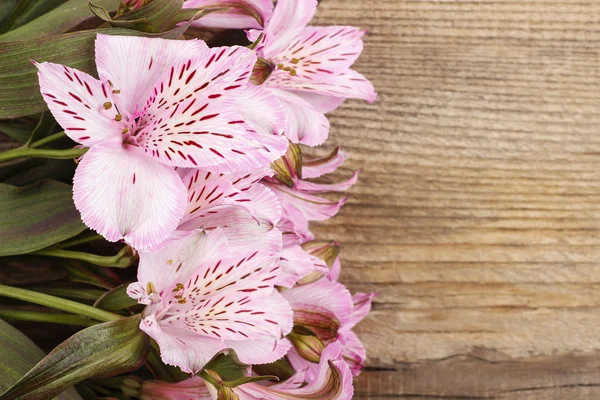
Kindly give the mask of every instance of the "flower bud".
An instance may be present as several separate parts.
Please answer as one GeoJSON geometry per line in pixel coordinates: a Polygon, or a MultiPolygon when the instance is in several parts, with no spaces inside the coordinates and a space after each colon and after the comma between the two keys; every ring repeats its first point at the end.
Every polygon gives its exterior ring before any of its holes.
{"type": "Polygon", "coordinates": [[[294,326],[293,330],[288,336],[294,346],[295,349],[302,358],[314,363],[319,363],[322,353],[325,348],[323,342],[310,330],[301,326],[294,326]]]}
{"type": "MultiPolygon", "coordinates": [[[[319,258],[325,262],[330,269],[338,257],[340,252],[340,248],[338,243],[333,241],[321,241],[316,240],[305,242],[302,246],[303,250],[314,256],[319,258]]],[[[299,285],[305,285],[316,281],[322,278],[323,274],[319,272],[314,272],[297,281],[299,285]]]]}
{"type": "Polygon", "coordinates": [[[250,82],[256,85],[260,85],[264,83],[271,75],[275,68],[275,64],[268,60],[259,57],[256,63],[253,68],[251,77],[250,78],[250,82]]]}
{"type": "Polygon", "coordinates": [[[220,388],[219,389],[217,393],[217,400],[240,400],[238,395],[232,390],[234,389],[224,386],[220,388]]]}
{"type": "Polygon", "coordinates": [[[290,142],[288,149],[285,155],[272,163],[271,167],[275,172],[274,177],[282,183],[291,188],[293,188],[295,179],[301,178],[302,162],[302,153],[299,146],[290,142]]]}

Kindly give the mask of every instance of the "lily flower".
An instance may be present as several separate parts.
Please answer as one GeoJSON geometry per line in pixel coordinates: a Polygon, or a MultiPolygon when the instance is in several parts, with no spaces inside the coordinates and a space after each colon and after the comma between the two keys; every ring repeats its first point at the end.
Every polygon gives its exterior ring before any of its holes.
{"type": "Polygon", "coordinates": [[[129,296],[146,305],[140,327],[159,344],[163,362],[176,366],[189,373],[197,373],[218,352],[233,348],[241,361],[248,364],[261,364],[275,361],[285,355],[290,347],[289,341],[283,338],[292,329],[292,311],[286,300],[273,288],[280,272],[276,257],[264,252],[258,251],[239,256],[230,256],[226,236],[218,229],[208,233],[196,230],[186,237],[168,242],[163,249],[150,253],[140,252],[140,262],[137,282],[130,285],[127,292],[129,296]]]}
{"type": "Polygon", "coordinates": [[[45,62],[36,63],[42,95],[51,112],[70,138],[89,149],[80,161],[74,177],[74,202],[85,224],[111,241],[124,240],[138,250],[160,244],[173,233],[185,211],[186,189],[174,167],[201,168],[214,172],[248,171],[266,166],[285,152],[284,147],[273,146],[275,136],[270,134],[264,142],[259,132],[245,122],[238,110],[237,98],[244,94],[256,57],[248,49],[236,46],[209,49],[203,41],[182,41],[98,35],[96,42],[96,62],[100,79],[69,67],[45,62]]]}
{"type": "MultiPolygon", "coordinates": [[[[368,314],[374,294],[359,293],[353,296],[341,283],[322,279],[316,282],[300,286],[284,291],[283,295],[290,304],[294,312],[294,325],[309,329],[326,345],[333,342],[339,342],[342,347],[343,358],[348,364],[353,375],[358,375],[364,366],[366,351],[352,328],[368,314]]],[[[302,357],[299,351],[291,349],[287,356],[295,370],[306,370],[307,379],[314,379],[318,372],[317,364],[302,357]]]]}
{"type": "Polygon", "coordinates": [[[205,9],[217,9],[192,23],[196,26],[208,28],[239,29],[261,29],[264,25],[265,21],[269,19],[273,10],[273,0],[186,0],[182,8],[205,9]]]}
{"type": "Polygon", "coordinates": [[[248,39],[254,42],[260,39],[256,49],[259,55],[260,73],[265,85],[278,97],[287,114],[288,125],[285,133],[292,142],[313,146],[323,143],[329,134],[329,122],[324,114],[333,111],[347,98],[363,99],[372,102],[377,98],[372,84],[362,75],[350,68],[363,50],[362,36],[366,33],[356,27],[342,26],[321,27],[313,26],[306,26],[316,12],[317,0],[279,0],[270,18],[266,23],[263,30],[249,30],[248,39]],[[272,74],[264,74],[265,65],[270,67],[272,74]]]}

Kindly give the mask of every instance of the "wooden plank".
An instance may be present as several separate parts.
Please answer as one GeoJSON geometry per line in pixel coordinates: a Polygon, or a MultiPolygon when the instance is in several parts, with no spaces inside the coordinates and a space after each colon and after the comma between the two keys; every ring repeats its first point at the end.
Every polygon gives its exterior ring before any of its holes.
{"type": "Polygon", "coordinates": [[[373,1],[323,0],[315,25],[355,25],[368,29],[364,53],[355,67],[373,81],[380,95],[375,106],[352,100],[331,115],[332,131],[326,146],[313,152],[322,155],[338,144],[350,150],[353,157],[333,178],[348,177],[352,170],[363,169],[359,183],[351,192],[352,198],[337,218],[314,226],[318,237],[339,239],[343,245],[343,280],[353,290],[380,292],[372,314],[356,329],[368,349],[370,369],[356,380],[357,398],[382,399],[600,399],[600,224],[600,141],[596,132],[600,121],[600,3],[593,0],[470,1],[386,0],[373,1]]]}

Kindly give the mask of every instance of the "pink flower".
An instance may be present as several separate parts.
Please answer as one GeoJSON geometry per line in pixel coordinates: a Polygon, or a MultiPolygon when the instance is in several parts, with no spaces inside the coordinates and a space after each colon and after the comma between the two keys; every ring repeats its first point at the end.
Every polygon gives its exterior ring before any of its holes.
{"type": "Polygon", "coordinates": [[[180,41],[99,35],[96,41],[96,60],[100,80],[69,67],[48,63],[37,63],[41,92],[51,112],[70,138],[89,149],[78,166],[74,180],[74,201],[86,225],[97,231],[110,241],[123,239],[138,250],[157,245],[167,239],[178,225],[184,213],[186,190],[174,167],[202,168],[214,172],[248,171],[265,166],[286,152],[280,138],[270,132],[264,139],[259,131],[245,122],[238,110],[256,57],[246,48],[235,46],[209,49],[203,41],[180,41]]]}
{"type": "MultiPolygon", "coordinates": [[[[293,232],[294,236],[287,242],[297,244],[314,238],[309,229],[309,221],[321,221],[326,220],[336,215],[347,200],[346,196],[338,201],[333,201],[314,195],[319,193],[345,191],[354,185],[358,178],[358,170],[350,178],[344,181],[332,184],[315,183],[302,179],[296,175],[291,176],[293,187],[289,187],[273,178],[266,178],[263,182],[273,190],[278,197],[283,210],[283,216],[280,222],[280,231],[285,232],[293,232]]],[[[302,167],[302,176],[319,177],[323,174],[334,171],[348,156],[346,152],[336,149],[335,154],[324,160],[304,161],[308,168],[302,167]]]]}
{"type": "Polygon", "coordinates": [[[263,31],[253,30],[248,32],[248,38],[252,41],[258,40],[260,33],[264,34],[257,48],[259,56],[271,62],[273,72],[264,84],[278,97],[287,114],[288,120],[286,134],[292,142],[315,146],[324,142],[329,132],[329,123],[324,114],[334,110],[347,98],[358,98],[372,102],[377,98],[373,86],[365,77],[350,68],[361,53],[363,48],[362,36],[366,33],[358,28],[345,26],[317,27],[306,27],[316,12],[317,0],[279,0],[263,31]]]}
{"type": "MultiPolygon", "coordinates": [[[[366,316],[370,310],[372,298],[376,295],[360,293],[352,296],[342,284],[324,279],[313,283],[292,288],[283,292],[283,296],[288,300],[294,311],[294,325],[300,325],[313,331],[324,344],[337,341],[341,342],[344,361],[348,362],[353,375],[358,375],[363,367],[366,357],[366,352],[352,328],[366,316]]],[[[288,354],[288,358],[296,370],[306,370],[306,376],[309,380],[314,378],[318,372],[316,364],[303,359],[296,350],[292,349],[288,354]]]]}
{"type": "Polygon", "coordinates": [[[290,348],[289,340],[282,338],[290,332],[292,327],[292,312],[288,303],[273,287],[281,271],[276,258],[259,250],[240,256],[229,256],[227,240],[220,229],[208,233],[198,231],[178,240],[169,241],[162,250],[151,253],[140,252],[140,262],[137,282],[129,285],[128,294],[146,306],[140,327],[158,343],[163,361],[168,364],[180,367],[184,372],[197,373],[218,352],[227,349],[234,349],[242,363],[259,364],[272,362],[282,357],[290,348]]]}
{"type": "Polygon", "coordinates": [[[212,400],[213,398],[208,389],[207,385],[202,378],[195,376],[180,382],[173,383],[155,380],[143,381],[142,382],[130,378],[124,379],[124,386],[127,393],[131,393],[132,397],[148,400],[212,400]]]}
{"type": "Polygon", "coordinates": [[[222,11],[214,11],[196,21],[194,25],[201,27],[235,29],[243,29],[254,28],[259,29],[263,27],[265,21],[269,19],[273,10],[273,4],[272,0],[187,0],[184,4],[183,8],[208,9],[225,9],[222,11]]]}

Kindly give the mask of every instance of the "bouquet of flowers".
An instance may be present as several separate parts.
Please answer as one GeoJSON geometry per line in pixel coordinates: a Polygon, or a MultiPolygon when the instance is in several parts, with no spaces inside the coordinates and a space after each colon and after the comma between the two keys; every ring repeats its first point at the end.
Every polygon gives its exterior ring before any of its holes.
{"type": "Polygon", "coordinates": [[[317,8],[317,0],[198,0],[7,0],[0,13],[0,130],[5,136],[0,154],[0,252],[5,278],[20,267],[33,272],[38,264],[48,261],[69,279],[52,286],[0,285],[0,376],[0,399],[351,399],[353,392],[352,379],[362,370],[367,353],[352,328],[370,311],[373,293],[351,294],[340,282],[339,244],[313,237],[308,222],[331,219],[346,201],[321,194],[344,191],[356,183],[357,173],[338,184],[311,181],[334,171],[350,156],[340,148],[323,157],[310,157],[311,148],[325,142],[331,129],[326,115],[350,97],[374,102],[376,95],[370,81],[350,67],[362,52],[364,31],[351,26],[308,26],[317,8]],[[79,328],[47,354],[5,321],[21,320],[70,325],[79,328]]]}

